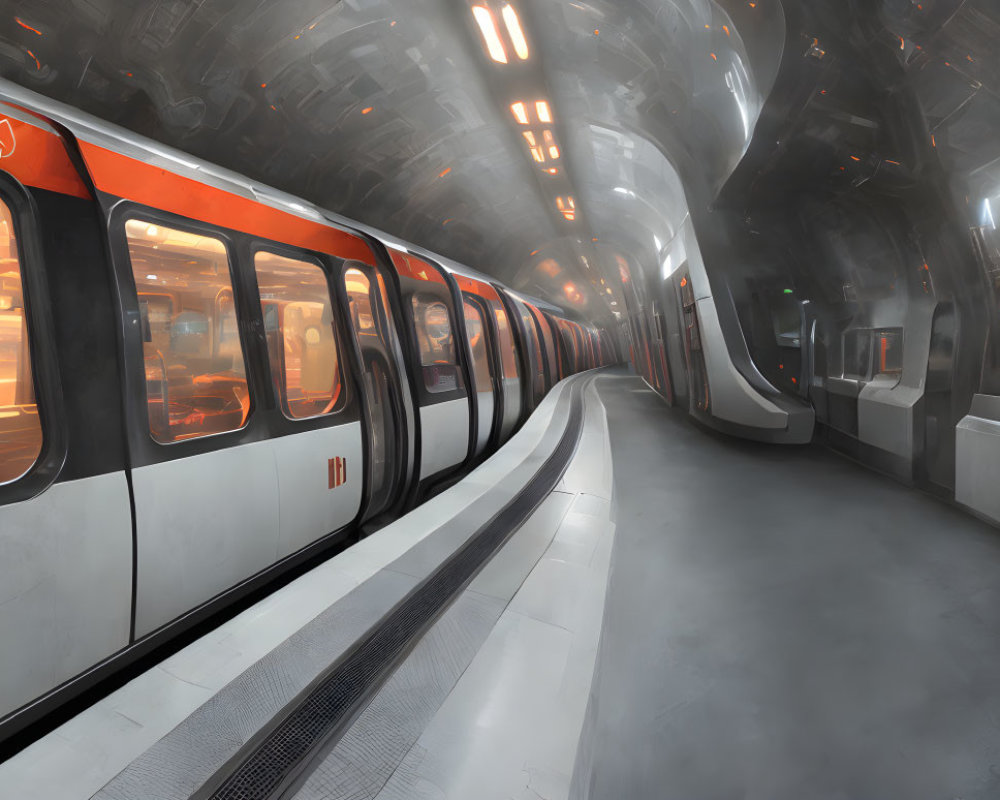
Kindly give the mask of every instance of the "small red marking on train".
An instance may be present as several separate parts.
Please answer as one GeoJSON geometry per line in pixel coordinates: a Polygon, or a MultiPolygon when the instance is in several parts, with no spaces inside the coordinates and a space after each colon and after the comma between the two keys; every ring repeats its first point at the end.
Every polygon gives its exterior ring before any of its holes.
{"type": "Polygon", "coordinates": [[[346,458],[338,457],[328,459],[328,489],[334,489],[346,483],[347,477],[346,458]]]}

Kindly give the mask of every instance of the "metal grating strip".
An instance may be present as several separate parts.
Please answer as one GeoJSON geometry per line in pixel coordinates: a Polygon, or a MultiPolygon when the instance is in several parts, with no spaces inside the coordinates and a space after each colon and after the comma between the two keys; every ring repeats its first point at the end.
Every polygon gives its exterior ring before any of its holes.
{"type": "Polygon", "coordinates": [[[380,686],[408,651],[408,645],[423,633],[447,605],[553,490],[570,462],[583,427],[582,381],[577,380],[572,388],[569,419],[556,448],[520,493],[468,540],[465,545],[420,584],[363,639],[289,705],[284,717],[260,737],[255,737],[193,796],[192,800],[267,800],[289,786],[307,767],[312,754],[330,744],[349,723],[363,702],[380,686]]]}

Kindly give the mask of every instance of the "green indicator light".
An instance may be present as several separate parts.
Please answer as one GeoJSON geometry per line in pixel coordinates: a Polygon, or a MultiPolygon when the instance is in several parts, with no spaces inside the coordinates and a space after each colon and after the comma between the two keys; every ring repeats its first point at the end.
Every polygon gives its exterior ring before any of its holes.
{"type": "Polygon", "coordinates": [[[793,290],[791,289],[785,289],[784,292],[784,294],[793,294],[793,290]]]}

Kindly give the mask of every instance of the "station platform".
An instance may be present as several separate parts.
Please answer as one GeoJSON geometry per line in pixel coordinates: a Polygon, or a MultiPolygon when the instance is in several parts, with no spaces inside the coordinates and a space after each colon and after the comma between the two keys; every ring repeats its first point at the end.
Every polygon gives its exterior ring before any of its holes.
{"type": "Polygon", "coordinates": [[[22,800],[222,800],[226,798],[362,798],[434,800],[611,800],[958,798],[1000,797],[1000,694],[995,689],[1000,643],[1000,531],[813,445],[793,448],[742,442],[699,429],[623,369],[577,375],[556,387],[513,440],[458,485],[288,585],[101,701],[0,766],[0,797],[22,800]]]}

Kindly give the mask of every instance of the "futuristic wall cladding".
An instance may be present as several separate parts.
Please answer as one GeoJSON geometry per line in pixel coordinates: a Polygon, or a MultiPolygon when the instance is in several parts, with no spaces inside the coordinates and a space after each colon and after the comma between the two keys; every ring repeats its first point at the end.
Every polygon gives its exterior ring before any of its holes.
{"type": "MultiPolygon", "coordinates": [[[[1000,104],[996,93],[1000,69],[995,48],[1000,29],[1000,6],[973,2],[785,3],[788,32],[782,65],[742,162],[710,203],[700,204],[691,189],[698,184],[684,177],[698,239],[724,332],[734,315],[738,334],[727,339],[732,360],[746,380],[768,395],[768,387],[815,409],[818,434],[826,441],[876,467],[956,499],[984,516],[1000,520],[1000,505],[988,476],[996,472],[1000,426],[1000,362],[997,355],[997,297],[1000,251],[994,208],[1000,196],[1000,104]],[[751,360],[741,360],[743,340],[751,360]]],[[[702,314],[697,278],[681,274],[693,284],[694,296],[672,279],[647,294],[663,303],[662,310],[647,303],[634,323],[634,334],[652,345],[637,358],[651,382],[686,402],[697,412],[718,405],[706,349],[708,314],[702,314]],[[686,327],[680,348],[676,341],[677,320],[686,327]]],[[[678,274],[673,248],[668,248],[662,274],[678,274]]]]}

